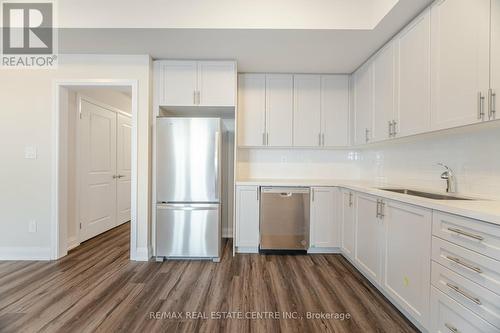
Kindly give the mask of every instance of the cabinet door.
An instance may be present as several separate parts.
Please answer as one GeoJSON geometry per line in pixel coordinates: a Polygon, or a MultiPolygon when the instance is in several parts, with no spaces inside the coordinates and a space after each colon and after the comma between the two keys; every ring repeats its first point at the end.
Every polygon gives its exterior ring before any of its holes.
{"type": "Polygon", "coordinates": [[[259,244],[259,190],[258,186],[237,186],[236,191],[236,248],[246,248],[241,250],[246,251],[257,251],[259,244]]]}
{"type": "Polygon", "coordinates": [[[382,226],[381,222],[377,217],[377,198],[371,196],[357,193],[357,200],[356,227],[356,238],[355,242],[356,246],[355,257],[355,261],[359,266],[363,273],[374,281],[380,284],[381,280],[381,249],[382,241],[381,237],[382,231],[382,226]]]}
{"type": "Polygon", "coordinates": [[[431,91],[430,78],[430,11],[426,10],[403,30],[396,38],[396,57],[397,61],[396,72],[397,102],[396,111],[397,119],[396,130],[397,136],[404,136],[426,132],[431,130],[431,116],[430,95],[431,91]]]}
{"type": "Polygon", "coordinates": [[[310,231],[311,229],[310,240],[311,247],[320,248],[325,248],[338,247],[339,231],[336,213],[336,197],[337,191],[335,188],[315,187],[311,189],[311,202],[310,231]]]}
{"type": "Polygon", "coordinates": [[[265,146],[265,74],[242,74],[238,76],[238,85],[239,89],[238,98],[238,146],[265,146]]]}
{"type": "Polygon", "coordinates": [[[372,97],[373,89],[373,67],[371,62],[368,62],[354,73],[354,105],[355,127],[355,136],[354,140],[356,145],[364,144],[369,142],[372,136],[372,129],[373,95],[372,97]]]}
{"type": "Polygon", "coordinates": [[[382,141],[390,138],[389,123],[395,120],[394,113],[395,96],[394,91],[395,61],[394,42],[390,42],[373,58],[373,115],[374,119],[373,136],[373,141],[382,141]]]}
{"type": "Polygon", "coordinates": [[[343,253],[351,259],[354,259],[355,241],[355,222],[356,200],[355,193],[344,189],[341,193],[342,198],[341,201],[341,221],[342,225],[341,230],[341,246],[343,253]]]}
{"type": "Polygon", "coordinates": [[[321,145],[321,130],[320,126],[321,122],[320,116],[321,106],[321,77],[318,75],[294,75],[294,86],[293,123],[293,145],[300,147],[313,147],[321,145]]]}
{"type": "Polygon", "coordinates": [[[442,0],[434,4],[431,8],[432,43],[431,62],[432,84],[432,129],[443,129],[480,122],[483,118],[479,109],[486,110],[485,100],[479,98],[479,94],[486,96],[489,86],[489,42],[490,0],[442,0]]]}
{"type": "Polygon", "coordinates": [[[201,106],[235,106],[236,76],[236,68],[234,62],[218,61],[199,61],[198,64],[198,104],[201,106]]]}
{"type": "Polygon", "coordinates": [[[346,75],[321,75],[321,119],[323,146],[328,147],[340,147],[349,145],[349,77],[346,75]]]}
{"type": "Polygon", "coordinates": [[[491,58],[491,87],[492,91],[490,93],[495,95],[493,96],[489,96],[490,100],[489,101],[490,104],[489,109],[489,120],[498,119],[498,96],[500,93],[500,0],[492,0],[491,9],[491,58]]]}
{"type": "Polygon", "coordinates": [[[292,147],[293,111],[293,76],[285,74],[271,74],[266,76],[266,115],[267,145],[271,146],[288,147],[292,147]]]}
{"type": "Polygon", "coordinates": [[[382,286],[393,299],[425,327],[428,327],[429,315],[430,273],[431,251],[431,236],[432,214],[431,210],[391,201],[385,201],[384,224],[385,228],[384,237],[384,270],[382,286]]]}
{"type": "Polygon", "coordinates": [[[160,90],[159,94],[160,98],[159,103],[164,106],[192,106],[196,104],[197,76],[197,61],[160,61],[158,74],[160,82],[159,88],[160,90]]]}

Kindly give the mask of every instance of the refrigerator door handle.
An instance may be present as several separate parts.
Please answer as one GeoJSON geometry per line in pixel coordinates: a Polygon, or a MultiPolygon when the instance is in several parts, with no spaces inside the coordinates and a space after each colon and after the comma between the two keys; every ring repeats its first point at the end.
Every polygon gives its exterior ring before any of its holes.
{"type": "Polygon", "coordinates": [[[219,168],[220,148],[220,132],[218,131],[216,132],[215,133],[215,153],[214,166],[216,171],[214,179],[215,181],[215,190],[216,198],[220,200],[220,188],[219,184],[220,172],[219,168]]]}
{"type": "Polygon", "coordinates": [[[180,203],[176,204],[161,204],[157,205],[157,209],[170,210],[182,210],[186,211],[201,210],[215,210],[219,208],[219,204],[189,204],[180,203]]]}

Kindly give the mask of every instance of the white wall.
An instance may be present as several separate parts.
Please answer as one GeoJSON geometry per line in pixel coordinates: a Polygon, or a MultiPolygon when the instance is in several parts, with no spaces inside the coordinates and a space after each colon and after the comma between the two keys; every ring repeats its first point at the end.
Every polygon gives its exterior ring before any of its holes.
{"type": "Polygon", "coordinates": [[[241,180],[248,179],[263,179],[267,178],[276,179],[358,179],[360,175],[360,169],[356,162],[356,153],[349,150],[319,150],[297,149],[238,149],[238,172],[237,179],[241,180]]]}
{"type": "Polygon", "coordinates": [[[137,168],[138,172],[137,187],[138,194],[137,246],[139,253],[147,253],[150,223],[150,175],[151,137],[150,133],[151,115],[151,62],[149,56],[59,55],[59,68],[51,70],[32,70],[2,69],[0,76],[0,152],[2,157],[0,175],[0,210],[2,214],[0,221],[0,258],[17,258],[30,257],[34,254],[40,254],[40,258],[49,259],[51,240],[52,201],[51,199],[53,175],[52,157],[54,152],[53,140],[54,94],[54,82],[59,79],[130,79],[138,81],[138,153],[137,168]],[[24,145],[36,145],[38,149],[38,156],[37,160],[24,159],[24,145]],[[28,233],[29,220],[36,220],[38,227],[35,233],[28,233]]]}
{"type": "Polygon", "coordinates": [[[415,186],[441,191],[445,190],[446,182],[439,178],[444,169],[435,163],[442,162],[448,165],[455,171],[458,182],[458,192],[465,195],[477,195],[500,199],[500,128],[496,128],[475,128],[459,133],[452,133],[448,132],[424,136],[418,136],[388,145],[361,151],[361,178],[366,180],[375,181],[381,185],[388,184],[415,186]]]}

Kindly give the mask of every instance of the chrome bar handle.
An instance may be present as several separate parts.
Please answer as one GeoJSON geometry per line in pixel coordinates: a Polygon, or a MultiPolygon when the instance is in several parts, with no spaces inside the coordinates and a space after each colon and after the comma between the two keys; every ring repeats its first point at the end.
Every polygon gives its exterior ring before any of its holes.
{"type": "Polygon", "coordinates": [[[196,100],[197,96],[196,90],[194,90],[193,93],[193,104],[196,105],[197,104],[196,100]]]}
{"type": "Polygon", "coordinates": [[[379,217],[383,219],[385,216],[385,203],[381,198],[380,203],[380,215],[379,217]]]}
{"type": "Polygon", "coordinates": [[[478,119],[480,120],[484,118],[484,111],[483,107],[484,103],[483,103],[485,98],[482,93],[483,92],[479,92],[478,95],[478,119]]]}
{"type": "Polygon", "coordinates": [[[496,109],[495,111],[496,105],[496,93],[490,88],[488,92],[488,97],[489,119],[491,120],[495,119],[496,113],[496,109]]]}
{"type": "Polygon", "coordinates": [[[269,146],[269,134],[270,133],[266,132],[266,146],[269,146]]]}
{"type": "Polygon", "coordinates": [[[446,323],[444,324],[446,328],[448,328],[451,332],[456,333],[460,333],[460,331],[455,327],[450,324],[446,323]]]}
{"type": "Polygon", "coordinates": [[[393,120],[393,126],[392,130],[393,132],[393,136],[394,138],[397,134],[397,121],[395,120],[393,120]]]}
{"type": "Polygon", "coordinates": [[[380,199],[377,199],[376,214],[376,218],[379,218],[380,216],[380,199]]]}
{"type": "Polygon", "coordinates": [[[325,146],[325,137],[324,133],[320,134],[322,135],[322,146],[325,146]]]}
{"type": "Polygon", "coordinates": [[[313,202],[314,200],[314,192],[315,194],[314,188],[311,188],[311,198],[313,202]]]}
{"type": "Polygon", "coordinates": [[[446,283],[447,286],[471,301],[478,305],[481,305],[482,303],[479,298],[472,296],[467,293],[458,287],[458,286],[450,284],[451,283],[446,283]]]}
{"type": "Polygon", "coordinates": [[[365,142],[367,143],[369,140],[369,132],[370,132],[368,128],[366,128],[365,131],[365,142]]]}
{"type": "Polygon", "coordinates": [[[322,143],[321,138],[321,133],[319,133],[318,136],[318,146],[321,146],[321,141],[322,143]]]}
{"type": "Polygon", "coordinates": [[[264,133],[262,133],[262,145],[265,146],[266,144],[266,134],[264,133]]]}
{"type": "Polygon", "coordinates": [[[392,137],[392,121],[388,121],[388,133],[389,137],[392,137]]]}
{"type": "Polygon", "coordinates": [[[478,267],[476,267],[464,262],[459,258],[450,256],[446,256],[447,259],[456,263],[460,265],[477,273],[481,274],[483,271],[478,267]]]}
{"type": "Polygon", "coordinates": [[[474,239],[481,241],[485,240],[484,239],[484,237],[467,232],[457,228],[449,227],[448,226],[448,230],[461,235],[474,239]]]}
{"type": "Polygon", "coordinates": [[[351,191],[349,194],[349,207],[352,207],[353,205],[353,199],[352,201],[353,195],[351,191]]]}

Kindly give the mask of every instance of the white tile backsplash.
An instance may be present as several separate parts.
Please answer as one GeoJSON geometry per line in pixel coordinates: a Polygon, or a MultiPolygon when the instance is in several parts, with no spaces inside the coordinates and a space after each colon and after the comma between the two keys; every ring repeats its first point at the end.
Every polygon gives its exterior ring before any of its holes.
{"type": "Polygon", "coordinates": [[[357,153],[349,150],[318,150],[296,149],[239,149],[238,154],[238,179],[262,178],[285,179],[359,179],[360,175],[360,169],[355,160],[358,156],[357,153]]]}
{"type": "Polygon", "coordinates": [[[428,137],[416,137],[401,143],[397,142],[371,149],[361,150],[360,179],[377,181],[380,185],[391,184],[422,187],[444,192],[445,186],[445,181],[439,178],[444,169],[436,164],[441,162],[454,169],[457,180],[458,192],[464,195],[476,195],[496,198],[500,198],[500,128],[487,128],[482,130],[463,133],[445,133],[428,137]]]}

